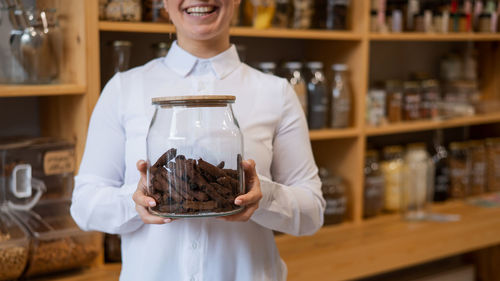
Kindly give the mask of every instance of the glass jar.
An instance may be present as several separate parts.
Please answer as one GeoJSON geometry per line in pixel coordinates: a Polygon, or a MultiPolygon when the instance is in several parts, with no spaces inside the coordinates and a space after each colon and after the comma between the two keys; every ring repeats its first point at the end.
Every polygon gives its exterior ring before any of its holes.
{"type": "Polygon", "coordinates": [[[313,0],[293,0],[294,13],[293,15],[292,28],[301,29],[307,29],[311,27],[311,23],[313,14],[314,13],[313,6],[313,0]]]}
{"type": "Polygon", "coordinates": [[[320,62],[310,62],[306,65],[309,71],[307,86],[308,106],[308,121],[309,129],[320,129],[328,127],[328,107],[329,109],[328,93],[324,74],[323,73],[323,64],[320,62]]]}
{"type": "Polygon", "coordinates": [[[431,79],[422,81],[422,87],[421,95],[422,93],[421,102],[420,118],[425,119],[436,119],[439,117],[437,104],[439,103],[441,94],[440,93],[439,82],[436,80],[431,79]]]}
{"type": "Polygon", "coordinates": [[[386,107],[386,91],[382,89],[370,89],[370,90],[367,96],[369,102],[367,102],[367,111],[368,109],[367,116],[367,125],[372,126],[379,126],[385,123],[386,111],[385,113],[386,107]]]}
{"type": "Polygon", "coordinates": [[[18,280],[24,271],[28,261],[30,240],[29,235],[24,228],[16,220],[11,217],[9,213],[0,210],[0,280],[18,280]]]}
{"type": "Polygon", "coordinates": [[[381,169],[384,177],[385,184],[384,209],[391,212],[398,212],[401,208],[401,197],[403,181],[403,170],[404,166],[403,155],[403,148],[400,146],[389,146],[384,148],[383,152],[384,156],[384,160],[381,165],[381,169]]]}
{"type": "Polygon", "coordinates": [[[274,17],[271,24],[274,27],[282,28],[286,28],[290,26],[290,20],[292,16],[293,9],[293,5],[291,0],[276,0],[276,6],[275,10],[274,17]]]}
{"type": "Polygon", "coordinates": [[[449,158],[450,172],[450,180],[451,184],[450,189],[450,196],[454,198],[462,198],[468,195],[469,181],[469,166],[467,160],[467,153],[466,146],[462,143],[454,142],[450,144],[450,154],[449,158]]]}
{"type": "Polygon", "coordinates": [[[425,144],[410,144],[404,158],[405,163],[404,172],[404,180],[402,196],[402,207],[404,214],[404,218],[408,220],[423,220],[426,216],[426,209],[428,204],[432,199],[433,194],[434,172],[434,166],[427,151],[426,152],[425,144]]]}
{"type": "Polygon", "coordinates": [[[158,43],[152,45],[154,57],[155,58],[165,57],[167,54],[170,48],[170,44],[166,42],[158,42],[158,43]]]}
{"type": "Polygon", "coordinates": [[[375,150],[368,150],[365,155],[364,178],[364,189],[363,212],[365,218],[372,217],[378,215],[382,210],[384,206],[384,180],[383,175],[380,169],[378,159],[378,152],[375,150]]]}
{"type": "Polygon", "coordinates": [[[144,0],[143,2],[144,16],[144,20],[146,21],[157,22],[164,22],[166,23],[170,21],[169,15],[167,11],[165,10],[163,0],[144,0]]]}
{"type": "Polygon", "coordinates": [[[347,20],[349,8],[349,0],[327,0],[326,13],[326,29],[333,30],[347,30],[347,20]]]}
{"type": "Polygon", "coordinates": [[[483,141],[471,141],[467,143],[467,152],[469,160],[468,163],[470,166],[469,187],[469,195],[477,195],[486,192],[486,183],[487,175],[486,170],[487,166],[486,149],[483,141]]]}
{"type": "Polygon", "coordinates": [[[252,27],[259,29],[264,29],[269,28],[274,17],[275,9],[275,2],[272,0],[253,0],[251,1],[253,8],[253,12],[252,27]]]}
{"type": "Polygon", "coordinates": [[[28,79],[28,75],[15,54],[20,55],[20,47],[19,45],[20,39],[23,33],[24,27],[19,24],[15,17],[16,10],[14,6],[2,6],[0,9],[0,73],[0,84],[12,84],[23,83],[28,79]]]}
{"type": "Polygon", "coordinates": [[[302,63],[298,62],[287,62],[283,65],[286,70],[286,77],[292,86],[299,99],[301,105],[303,109],[306,116],[308,115],[307,96],[307,88],[305,80],[303,75],[301,71],[302,67],[302,63]]]}
{"type": "Polygon", "coordinates": [[[434,143],[434,148],[432,158],[434,165],[435,169],[435,173],[434,192],[433,200],[437,202],[445,201],[449,197],[450,179],[450,174],[448,152],[442,143],[443,141],[443,130],[439,130],[435,132],[434,143]]]}
{"type": "Polygon", "coordinates": [[[106,19],[113,21],[132,21],[134,22],[141,21],[142,13],[142,8],[139,0],[111,0],[106,7],[106,19]]]}
{"type": "Polygon", "coordinates": [[[243,156],[243,138],[237,121],[233,113],[232,106],[235,100],[235,96],[210,96],[181,96],[153,98],[152,102],[156,108],[147,137],[148,172],[147,174],[148,194],[156,200],[156,206],[149,209],[152,214],[164,217],[195,217],[231,215],[241,211],[242,207],[235,205],[234,201],[237,196],[245,192],[241,160],[243,156]]]}
{"type": "Polygon", "coordinates": [[[478,27],[478,31],[480,32],[487,33],[492,32],[492,28],[491,21],[492,23],[492,18],[491,14],[487,13],[481,13],[478,20],[479,22],[478,27]]]}
{"type": "Polygon", "coordinates": [[[333,176],[328,170],[324,168],[320,168],[319,173],[321,179],[323,196],[326,202],[326,206],[324,216],[324,224],[328,225],[341,223],[345,218],[347,210],[347,200],[346,189],[345,185],[343,181],[340,177],[333,176]]]}
{"type": "Polygon", "coordinates": [[[500,138],[496,138],[492,139],[486,139],[487,155],[487,165],[488,181],[487,179],[488,191],[493,192],[500,191],[500,138]]]}
{"type": "Polygon", "coordinates": [[[386,92],[387,96],[386,109],[388,122],[392,123],[396,123],[402,121],[402,114],[403,92],[402,85],[400,81],[396,80],[390,80],[386,82],[386,92]]]}
{"type": "Polygon", "coordinates": [[[121,72],[128,70],[130,61],[131,49],[132,44],[130,41],[118,40],[117,41],[113,41],[113,54],[112,52],[113,69],[114,73],[121,72]]]}
{"type": "Polygon", "coordinates": [[[421,97],[418,82],[412,81],[405,81],[404,84],[403,110],[403,120],[408,121],[418,120],[422,117],[420,117],[421,97]]]}
{"type": "Polygon", "coordinates": [[[345,128],[350,126],[351,120],[351,112],[352,96],[349,77],[348,68],[347,64],[332,64],[333,76],[332,94],[331,103],[332,103],[331,110],[331,128],[345,128]]]}

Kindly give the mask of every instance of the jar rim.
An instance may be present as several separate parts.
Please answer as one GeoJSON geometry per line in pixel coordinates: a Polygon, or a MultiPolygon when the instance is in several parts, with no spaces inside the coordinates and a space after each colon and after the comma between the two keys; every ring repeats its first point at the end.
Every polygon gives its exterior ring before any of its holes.
{"type": "Polygon", "coordinates": [[[188,105],[221,104],[235,103],[236,97],[231,95],[191,95],[187,96],[174,96],[158,97],[152,98],[152,105],[177,105],[181,106],[188,105]]]}

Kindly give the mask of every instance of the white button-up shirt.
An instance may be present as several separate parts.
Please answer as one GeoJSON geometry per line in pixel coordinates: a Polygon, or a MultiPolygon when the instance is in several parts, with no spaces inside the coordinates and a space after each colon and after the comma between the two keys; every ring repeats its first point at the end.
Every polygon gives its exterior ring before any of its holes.
{"type": "Polygon", "coordinates": [[[174,43],[166,57],[153,60],[143,66],[115,75],[105,87],[91,117],[86,146],[75,187],[71,209],[72,216],[82,229],[121,234],[123,264],[120,280],[187,280],[234,281],[285,280],[287,270],[278,253],[272,230],[295,235],[310,235],[317,231],[323,223],[324,200],[311,149],[305,117],[297,97],[286,80],[262,73],[240,62],[234,46],[211,59],[200,59],[190,54],[174,43]],[[248,222],[228,222],[211,218],[198,218],[180,219],[164,225],[151,225],[143,223],[137,213],[132,198],[140,176],[136,168],[136,161],[146,158],[146,137],[154,109],[151,103],[151,97],[208,94],[230,94],[237,97],[233,109],[244,137],[244,156],[255,160],[263,195],[259,207],[248,222]]]}

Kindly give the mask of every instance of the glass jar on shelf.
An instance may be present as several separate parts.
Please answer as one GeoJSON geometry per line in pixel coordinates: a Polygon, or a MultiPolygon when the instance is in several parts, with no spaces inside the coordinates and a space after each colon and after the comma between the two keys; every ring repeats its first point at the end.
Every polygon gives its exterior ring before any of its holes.
{"type": "Polygon", "coordinates": [[[434,137],[433,144],[433,152],[432,159],[434,164],[435,170],[435,174],[434,193],[433,200],[437,202],[444,201],[449,197],[450,185],[449,153],[443,144],[443,130],[437,130],[434,137]]]}
{"type": "Polygon", "coordinates": [[[467,152],[466,146],[462,143],[456,142],[452,142],[449,147],[450,153],[449,159],[450,171],[450,180],[451,184],[450,189],[450,196],[454,198],[462,198],[466,197],[469,193],[469,176],[470,172],[468,163],[467,152]]]}
{"type": "Polygon", "coordinates": [[[339,177],[333,176],[328,170],[324,168],[320,168],[319,174],[321,179],[322,185],[322,191],[326,202],[326,206],[324,216],[324,224],[326,225],[337,224],[343,222],[345,218],[347,210],[347,192],[345,184],[343,180],[339,177]]]}
{"type": "Polygon", "coordinates": [[[404,174],[404,180],[402,196],[403,217],[408,220],[421,220],[426,219],[428,203],[432,201],[434,181],[434,166],[426,149],[425,144],[415,143],[408,146],[404,159],[405,163],[404,174]]]}
{"type": "Polygon", "coordinates": [[[323,63],[319,62],[310,62],[306,64],[306,66],[309,72],[308,75],[309,78],[307,84],[308,108],[308,121],[309,129],[322,129],[328,127],[328,116],[329,102],[328,97],[329,97],[324,74],[323,73],[323,63]]]}
{"type": "Polygon", "coordinates": [[[168,12],[165,9],[163,0],[144,0],[143,2],[144,16],[143,15],[144,21],[157,22],[161,22],[168,23],[170,20],[168,12]]]}
{"type": "Polygon", "coordinates": [[[113,21],[129,21],[134,22],[141,21],[142,13],[142,7],[139,0],[111,0],[106,7],[106,19],[113,21]]]}
{"type": "Polygon", "coordinates": [[[293,7],[292,0],[276,0],[276,6],[274,16],[271,24],[273,27],[282,28],[288,28],[290,25],[290,19],[291,21],[293,11],[293,7]]]}
{"type": "Polygon", "coordinates": [[[439,83],[437,80],[431,79],[422,81],[421,87],[422,91],[421,106],[420,115],[422,119],[437,119],[439,116],[438,108],[437,104],[440,102],[441,98],[439,83]]]}
{"type": "Polygon", "coordinates": [[[396,123],[402,121],[403,97],[403,92],[402,83],[398,80],[388,80],[386,83],[386,91],[387,99],[386,106],[387,118],[389,123],[396,123]]]}
{"type": "Polygon", "coordinates": [[[235,96],[224,96],[208,95],[206,96],[174,96],[153,98],[152,102],[156,109],[147,137],[147,150],[148,166],[147,181],[148,185],[147,194],[156,200],[156,206],[150,208],[150,213],[164,217],[194,217],[221,216],[239,213],[243,208],[234,204],[235,197],[245,192],[243,172],[241,163],[243,155],[243,138],[237,121],[233,113],[232,104],[235,100],[235,96]]]}
{"type": "Polygon", "coordinates": [[[487,154],[487,172],[488,174],[487,179],[488,191],[491,192],[500,191],[500,138],[492,138],[486,140],[487,154]]]}
{"type": "Polygon", "coordinates": [[[364,185],[363,214],[365,218],[372,217],[378,215],[382,210],[384,206],[384,188],[385,184],[383,175],[379,166],[378,152],[375,150],[368,150],[365,155],[364,176],[364,185]]]}
{"type": "Polygon", "coordinates": [[[303,109],[306,116],[308,115],[307,94],[307,88],[304,76],[301,71],[302,69],[302,63],[293,61],[291,62],[287,62],[284,64],[285,72],[285,76],[292,86],[299,99],[301,105],[303,109]]]}
{"type": "Polygon", "coordinates": [[[312,17],[314,12],[313,5],[313,0],[293,0],[294,14],[293,12],[292,28],[299,29],[307,29],[311,27],[312,17]]]}
{"type": "Polygon", "coordinates": [[[121,72],[128,70],[130,65],[130,59],[132,43],[130,41],[122,40],[118,40],[112,42],[113,48],[112,58],[113,64],[113,69],[114,73],[121,72]]]}
{"type": "Polygon", "coordinates": [[[420,90],[418,82],[414,81],[405,81],[404,84],[403,108],[403,120],[408,121],[419,120],[421,117],[420,111],[421,109],[421,99],[420,90]]]}
{"type": "Polygon", "coordinates": [[[469,160],[468,163],[470,166],[469,195],[478,195],[486,191],[487,170],[487,160],[486,149],[483,141],[469,141],[467,144],[467,152],[469,160]]]}
{"type": "Polygon", "coordinates": [[[351,120],[352,94],[350,85],[349,70],[348,66],[345,64],[335,64],[331,67],[334,73],[333,78],[331,104],[331,128],[345,128],[350,126],[351,120]]]}
{"type": "Polygon", "coordinates": [[[152,45],[154,57],[155,58],[165,57],[167,54],[170,48],[170,43],[164,42],[159,42],[152,45]]]}
{"type": "Polygon", "coordinates": [[[384,148],[383,152],[384,156],[384,160],[381,165],[381,169],[384,177],[385,187],[384,205],[384,209],[390,212],[396,212],[401,210],[401,203],[403,183],[403,170],[404,166],[403,153],[403,147],[399,146],[389,146],[384,148]]]}

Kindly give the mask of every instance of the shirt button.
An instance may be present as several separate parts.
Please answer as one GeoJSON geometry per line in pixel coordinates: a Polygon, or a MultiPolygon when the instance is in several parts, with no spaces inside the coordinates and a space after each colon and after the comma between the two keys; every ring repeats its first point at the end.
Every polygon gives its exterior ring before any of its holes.
{"type": "MultiPolygon", "coordinates": [[[[192,244],[192,248],[195,249],[197,249],[197,245],[198,246],[196,242],[193,242],[192,244]]],[[[194,277],[193,276],[193,278],[194,278],[194,277]]]]}

